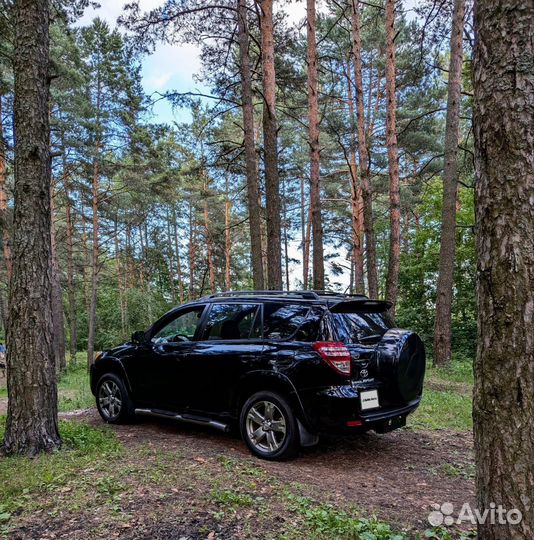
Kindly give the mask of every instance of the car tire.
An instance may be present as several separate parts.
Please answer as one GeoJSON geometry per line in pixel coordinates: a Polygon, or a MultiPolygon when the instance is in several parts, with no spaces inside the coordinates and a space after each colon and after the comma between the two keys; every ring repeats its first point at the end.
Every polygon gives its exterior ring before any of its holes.
{"type": "Polygon", "coordinates": [[[241,435],[251,452],[262,459],[271,460],[284,460],[295,456],[299,449],[300,443],[297,419],[291,407],[284,397],[276,393],[267,391],[261,391],[251,396],[243,405],[240,416],[240,427],[241,435]]]}
{"type": "Polygon", "coordinates": [[[133,404],[125,385],[122,379],[113,373],[109,373],[102,376],[99,380],[96,387],[96,402],[98,411],[102,419],[107,423],[116,424],[126,423],[133,418],[133,404]]]}

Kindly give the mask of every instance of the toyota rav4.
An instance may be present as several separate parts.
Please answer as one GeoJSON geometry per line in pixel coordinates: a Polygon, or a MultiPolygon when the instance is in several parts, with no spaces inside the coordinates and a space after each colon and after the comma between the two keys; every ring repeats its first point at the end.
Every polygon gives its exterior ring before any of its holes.
{"type": "Polygon", "coordinates": [[[321,291],[247,291],[215,294],[177,307],[163,316],[147,331],[135,331],[130,342],[99,354],[91,368],[91,386],[101,418],[108,423],[122,423],[137,415],[155,416],[208,426],[227,431],[236,425],[250,450],[260,458],[283,459],[294,455],[300,446],[316,445],[320,434],[350,434],[370,430],[382,433],[404,426],[407,415],[417,408],[421,399],[425,367],[425,350],[421,339],[411,331],[394,328],[388,316],[389,303],[370,299],[362,295],[346,295],[321,291]]]}

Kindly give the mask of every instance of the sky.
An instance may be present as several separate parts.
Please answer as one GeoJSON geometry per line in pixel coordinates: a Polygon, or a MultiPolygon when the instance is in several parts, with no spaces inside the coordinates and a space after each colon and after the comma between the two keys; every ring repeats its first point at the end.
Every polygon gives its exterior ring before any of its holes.
{"type": "MultiPolygon", "coordinates": [[[[172,90],[180,92],[205,92],[209,90],[195,80],[195,75],[199,73],[201,68],[200,59],[200,52],[197,46],[190,44],[180,44],[174,45],[159,43],[156,47],[154,53],[144,58],[142,70],[143,85],[146,93],[150,95],[172,90]]],[[[97,16],[107,21],[112,27],[116,26],[116,22],[121,13],[126,2],[122,0],[100,0],[100,8],[87,8],[83,17],[77,24],[81,26],[89,24],[97,16]]],[[[164,100],[159,100],[154,106],[153,112],[157,121],[170,123],[174,120],[183,121],[190,118],[186,110],[173,110],[169,103],[164,100]]],[[[287,13],[290,21],[295,23],[302,20],[305,16],[305,0],[295,0],[283,8],[287,13]]],[[[141,11],[148,11],[157,7],[162,4],[164,0],[140,0],[141,11]]],[[[413,16],[412,10],[417,4],[419,0],[405,0],[404,6],[408,13],[408,17],[413,16]]],[[[321,0],[318,0],[318,9],[321,9],[321,0]]],[[[276,11],[276,5],[281,3],[274,1],[276,11]]]]}
{"type": "MultiPolygon", "coordinates": [[[[174,45],[159,43],[152,54],[145,57],[142,63],[142,82],[145,91],[149,96],[167,91],[210,93],[208,89],[194,79],[201,69],[200,52],[197,46],[189,44],[178,44],[174,45]]],[[[110,26],[115,27],[117,19],[122,12],[125,2],[121,0],[100,0],[100,8],[88,8],[81,20],[76,24],[83,26],[91,23],[92,19],[98,16],[108,22],[110,26]]],[[[153,107],[154,121],[170,124],[174,121],[183,122],[190,119],[188,111],[183,109],[173,109],[166,100],[159,100],[153,107]]],[[[283,8],[287,13],[290,21],[295,23],[304,19],[306,4],[304,0],[295,0],[283,8]]],[[[290,270],[292,285],[296,287],[297,281],[301,279],[302,271],[300,264],[292,264],[290,270]]],[[[164,0],[140,0],[141,11],[148,11],[162,4],[164,0]]],[[[294,241],[289,247],[289,256],[297,260],[301,258],[298,242],[294,241]]],[[[349,286],[349,274],[347,270],[344,275],[333,278],[343,289],[349,286]]],[[[411,10],[417,5],[418,0],[405,0],[404,7],[407,11],[408,19],[415,16],[411,10]]],[[[343,257],[339,257],[334,260],[345,267],[346,263],[343,257]]],[[[318,9],[321,10],[321,0],[318,0],[318,9]]],[[[275,8],[280,3],[275,1],[275,8]]]]}
{"type": "MultiPolygon", "coordinates": [[[[180,44],[174,45],[159,43],[156,47],[154,53],[144,58],[142,65],[142,79],[145,92],[149,95],[160,93],[171,90],[181,92],[205,92],[209,90],[194,79],[199,72],[201,68],[199,47],[191,44],[180,44]]],[[[127,2],[119,0],[100,0],[100,8],[87,8],[83,16],[77,24],[83,26],[91,23],[92,19],[98,16],[108,22],[112,27],[116,26],[117,19],[121,14],[124,6],[127,2]]],[[[173,110],[169,103],[164,100],[160,100],[154,106],[153,110],[156,120],[161,122],[170,123],[174,120],[179,121],[186,121],[189,117],[188,112],[184,110],[173,110]]],[[[305,16],[305,2],[297,1],[284,8],[291,20],[297,22],[305,16]]],[[[164,0],[140,0],[141,11],[148,11],[157,7],[162,4],[164,0]]]]}

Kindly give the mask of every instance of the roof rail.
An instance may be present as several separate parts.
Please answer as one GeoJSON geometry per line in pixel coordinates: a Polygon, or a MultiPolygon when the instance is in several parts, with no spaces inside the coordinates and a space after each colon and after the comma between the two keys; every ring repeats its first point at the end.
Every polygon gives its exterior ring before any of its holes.
{"type": "Polygon", "coordinates": [[[360,298],[365,299],[369,298],[365,294],[339,293],[334,291],[322,290],[291,290],[287,291],[283,290],[246,290],[242,291],[230,291],[215,293],[206,297],[209,298],[222,298],[227,297],[250,296],[255,295],[262,296],[285,297],[291,296],[306,299],[318,300],[323,297],[342,298],[360,298]]]}
{"type": "Polygon", "coordinates": [[[312,292],[318,295],[319,296],[342,297],[368,298],[365,294],[355,293],[345,293],[326,290],[318,290],[314,289],[307,292],[312,292]]]}
{"type": "Polygon", "coordinates": [[[243,291],[229,291],[211,294],[207,298],[228,297],[251,295],[272,296],[299,296],[306,299],[317,299],[320,297],[313,291],[295,291],[273,290],[247,290],[243,291]]]}

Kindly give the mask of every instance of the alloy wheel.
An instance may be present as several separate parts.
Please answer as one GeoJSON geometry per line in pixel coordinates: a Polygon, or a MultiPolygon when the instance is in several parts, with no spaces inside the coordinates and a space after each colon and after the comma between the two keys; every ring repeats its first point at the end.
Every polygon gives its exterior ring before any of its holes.
{"type": "Polygon", "coordinates": [[[246,421],[246,429],[247,435],[251,443],[260,451],[271,453],[277,451],[284,443],[286,438],[287,430],[285,417],[277,405],[269,401],[263,401],[255,402],[250,408],[247,414],[246,421]]]}
{"type": "Polygon", "coordinates": [[[100,386],[99,395],[99,402],[100,408],[104,416],[109,420],[114,420],[119,416],[122,406],[122,395],[119,387],[113,380],[107,380],[100,386]]]}

